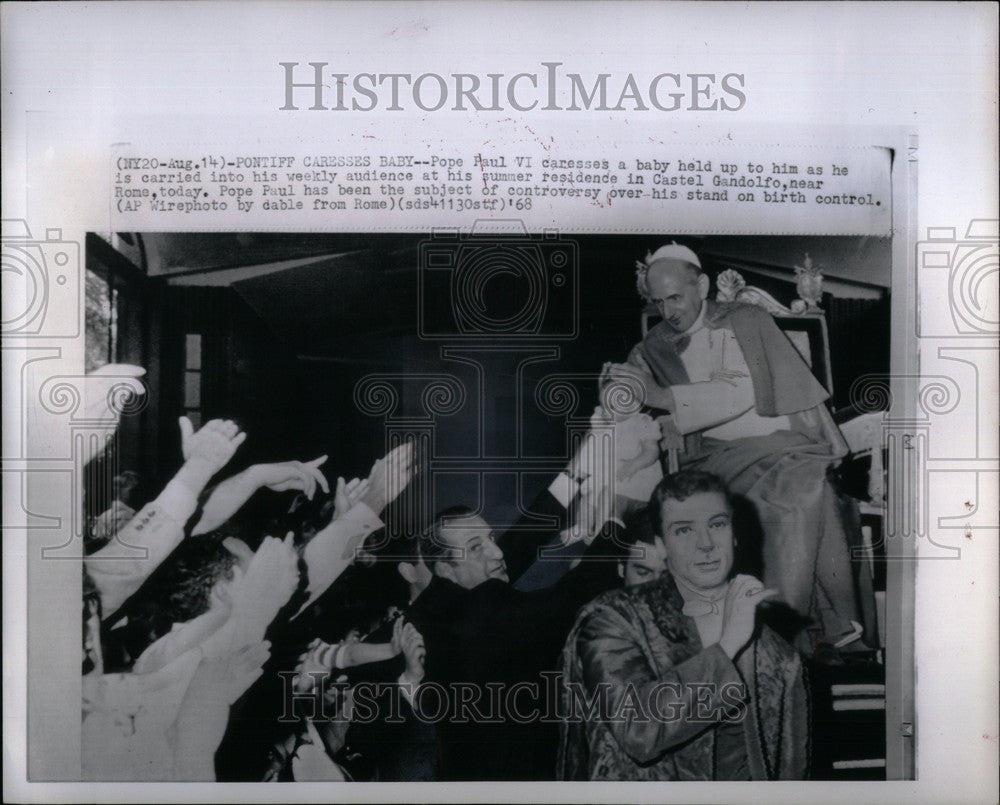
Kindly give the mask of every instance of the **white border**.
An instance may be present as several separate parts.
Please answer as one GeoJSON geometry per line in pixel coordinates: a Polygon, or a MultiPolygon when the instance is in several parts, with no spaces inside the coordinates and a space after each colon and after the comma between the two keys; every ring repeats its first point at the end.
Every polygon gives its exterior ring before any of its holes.
{"type": "MultiPolygon", "coordinates": [[[[558,57],[583,69],[637,71],[661,64],[681,72],[745,72],[749,105],[725,122],[739,128],[749,123],[902,126],[919,130],[920,177],[916,208],[916,237],[929,226],[964,226],[974,218],[996,218],[996,6],[985,4],[729,4],[529,5],[468,6],[455,3],[331,6],[210,3],[199,5],[150,4],[3,5],[3,217],[31,218],[32,208],[51,210],[51,190],[28,186],[24,159],[29,111],[75,116],[82,123],[64,148],[87,156],[113,142],[118,124],[141,112],[205,114],[207,128],[231,113],[259,118],[263,135],[320,125],[306,113],[278,114],[277,61],[343,58],[347,70],[415,67],[458,72],[473,60],[485,71],[558,57]]],[[[761,795],[777,800],[824,801],[835,798],[994,801],[997,761],[996,618],[997,559],[995,531],[963,547],[963,562],[919,568],[916,596],[920,781],[910,784],[771,786],[765,791],[746,787],[592,785],[579,790],[562,783],[521,789],[527,799],[732,800],[761,795]]],[[[382,800],[389,792],[381,786],[247,788],[243,786],[47,786],[43,790],[14,783],[23,777],[23,661],[24,565],[15,544],[4,538],[5,799],[83,801],[114,796],[129,799],[321,799],[382,800]]],[[[89,175],[59,177],[57,209],[87,196],[89,175]]],[[[509,789],[487,784],[432,794],[436,797],[509,799],[509,789]]],[[[4,431],[19,420],[9,383],[4,384],[4,431]]],[[[995,427],[982,433],[984,455],[996,456],[995,427]]],[[[428,799],[431,791],[397,788],[403,798],[428,799]]],[[[67,218],[43,219],[36,225],[69,228],[67,218]]],[[[995,381],[980,392],[995,394],[995,381]]],[[[354,125],[343,118],[327,125],[354,125]]]]}

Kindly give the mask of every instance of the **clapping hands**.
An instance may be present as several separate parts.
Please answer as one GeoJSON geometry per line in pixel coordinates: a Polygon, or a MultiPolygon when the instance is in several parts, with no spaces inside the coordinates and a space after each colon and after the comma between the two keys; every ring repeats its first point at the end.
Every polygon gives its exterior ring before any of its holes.
{"type": "Polygon", "coordinates": [[[394,654],[402,653],[405,660],[404,680],[414,686],[419,685],[423,680],[425,671],[424,664],[426,653],[423,636],[412,623],[405,623],[401,617],[395,621],[391,643],[394,654]]]}

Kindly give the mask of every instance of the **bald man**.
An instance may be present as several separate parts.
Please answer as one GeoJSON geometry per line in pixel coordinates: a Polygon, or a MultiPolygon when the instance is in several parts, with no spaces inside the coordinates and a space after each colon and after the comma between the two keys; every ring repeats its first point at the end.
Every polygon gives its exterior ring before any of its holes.
{"type": "Polygon", "coordinates": [[[633,379],[644,387],[646,405],[664,416],[663,424],[687,437],[681,467],[715,473],[735,493],[752,502],[763,532],[762,554],[764,582],[780,591],[784,602],[811,622],[798,637],[799,646],[808,653],[820,644],[875,643],[874,599],[860,563],[852,564],[849,545],[860,544],[860,522],[855,505],[837,493],[827,479],[828,469],[847,451],[823,403],[829,395],[766,311],[753,305],[708,300],[710,281],[694,251],[672,242],[638,263],[637,286],[642,297],[655,305],[662,319],[631,352],[626,364],[607,364],[605,375],[611,380],[633,379]]]}

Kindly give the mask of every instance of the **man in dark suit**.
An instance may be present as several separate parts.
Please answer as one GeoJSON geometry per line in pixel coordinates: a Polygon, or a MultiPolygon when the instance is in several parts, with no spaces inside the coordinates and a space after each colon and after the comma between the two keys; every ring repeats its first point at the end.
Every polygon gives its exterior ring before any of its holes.
{"type": "MultiPolygon", "coordinates": [[[[414,708],[438,723],[439,777],[445,780],[531,780],[554,779],[557,738],[556,669],[561,646],[579,607],[601,592],[617,584],[615,553],[621,524],[611,521],[575,547],[575,560],[556,547],[554,531],[527,531],[517,526],[499,537],[487,522],[469,508],[457,507],[441,512],[419,542],[420,556],[433,577],[408,614],[424,637],[426,648],[426,682],[414,692],[414,708]],[[544,568],[550,586],[528,591],[517,589],[518,578],[547,561],[553,569],[544,568]],[[558,554],[554,559],[537,549],[548,545],[558,554]]],[[[534,508],[536,513],[559,500],[543,497],[534,508]]],[[[556,515],[555,528],[567,519],[556,515]]]]}
{"type": "MultiPolygon", "coordinates": [[[[348,676],[362,702],[364,717],[353,720],[346,734],[346,743],[368,761],[377,780],[391,782],[432,781],[438,779],[439,762],[436,713],[430,712],[430,718],[414,711],[412,698],[425,678],[423,636],[416,632],[420,640],[417,651],[407,652],[405,645],[399,655],[383,662],[371,663],[351,669],[348,676]]],[[[506,582],[508,573],[521,578],[530,567],[534,569],[530,580],[533,587],[552,585],[563,575],[580,552],[560,550],[555,561],[538,562],[539,551],[552,542],[568,523],[567,507],[577,490],[575,462],[532,502],[528,512],[498,539],[506,553],[503,577],[506,582]]],[[[421,622],[426,618],[451,621],[436,584],[429,600],[423,601],[422,596],[435,578],[421,551],[420,540],[397,538],[390,541],[387,551],[404,586],[394,596],[402,608],[399,613],[405,620],[421,622]]],[[[393,637],[394,622],[387,618],[365,639],[373,643],[386,643],[393,637]]],[[[472,587],[487,577],[482,574],[473,578],[463,576],[464,583],[472,587]]],[[[499,547],[491,543],[490,547],[482,546],[492,555],[499,547]]],[[[474,562],[458,572],[473,571],[474,562]]],[[[394,587],[388,580],[382,580],[385,588],[394,587]]],[[[433,695],[434,687],[425,692],[433,695]]],[[[410,622],[405,629],[414,629],[410,622]]]]}

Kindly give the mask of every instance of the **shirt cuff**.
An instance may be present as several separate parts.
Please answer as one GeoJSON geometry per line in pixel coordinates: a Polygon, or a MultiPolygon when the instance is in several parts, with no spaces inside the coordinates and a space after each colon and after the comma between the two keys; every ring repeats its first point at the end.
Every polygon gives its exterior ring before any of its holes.
{"type": "Polygon", "coordinates": [[[378,530],[384,526],[383,522],[375,512],[364,502],[358,502],[340,519],[346,522],[352,522],[360,524],[370,531],[378,530]]]}
{"type": "Polygon", "coordinates": [[[549,493],[565,508],[568,508],[571,501],[575,495],[578,488],[575,480],[571,478],[566,472],[561,472],[555,478],[548,488],[549,493]]]}

